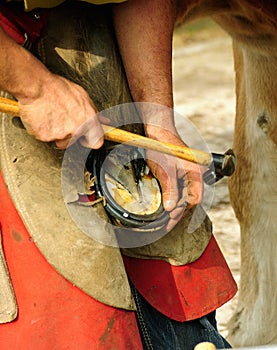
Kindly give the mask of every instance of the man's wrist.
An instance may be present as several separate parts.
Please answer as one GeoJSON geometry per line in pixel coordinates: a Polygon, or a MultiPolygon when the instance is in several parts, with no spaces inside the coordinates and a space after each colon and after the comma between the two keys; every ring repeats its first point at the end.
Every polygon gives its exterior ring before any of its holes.
{"type": "Polygon", "coordinates": [[[179,139],[179,136],[175,127],[175,125],[171,124],[170,126],[169,124],[163,125],[149,124],[145,124],[144,127],[146,136],[153,139],[158,140],[160,140],[166,142],[173,139],[179,139]]]}
{"type": "Polygon", "coordinates": [[[23,100],[28,98],[35,99],[40,95],[43,83],[51,74],[41,62],[28,51],[16,43],[2,31],[0,31],[1,46],[0,51],[0,88],[9,93],[19,100],[23,100]]]}

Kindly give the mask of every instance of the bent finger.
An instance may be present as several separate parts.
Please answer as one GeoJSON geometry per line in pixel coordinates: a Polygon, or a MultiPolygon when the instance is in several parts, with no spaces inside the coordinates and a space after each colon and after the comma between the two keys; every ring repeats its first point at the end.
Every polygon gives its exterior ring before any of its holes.
{"type": "Polygon", "coordinates": [[[186,177],[186,187],[184,195],[187,199],[189,206],[193,206],[197,205],[201,203],[203,198],[203,193],[204,189],[202,175],[201,168],[196,165],[193,167],[187,172],[186,177]]]}
{"type": "Polygon", "coordinates": [[[178,201],[179,193],[177,180],[176,176],[176,172],[171,170],[166,171],[162,172],[164,173],[160,180],[160,184],[162,189],[162,196],[164,209],[167,211],[172,211],[176,206],[178,201]]]}
{"type": "Polygon", "coordinates": [[[92,136],[84,135],[86,136],[82,136],[79,141],[83,147],[94,149],[98,149],[103,145],[104,141],[104,136],[95,138],[92,136]]]}
{"type": "Polygon", "coordinates": [[[100,148],[103,144],[104,140],[104,132],[102,127],[97,117],[93,116],[80,127],[77,130],[75,135],[73,136],[77,139],[79,139],[82,146],[89,148],[96,149],[100,148]]]}

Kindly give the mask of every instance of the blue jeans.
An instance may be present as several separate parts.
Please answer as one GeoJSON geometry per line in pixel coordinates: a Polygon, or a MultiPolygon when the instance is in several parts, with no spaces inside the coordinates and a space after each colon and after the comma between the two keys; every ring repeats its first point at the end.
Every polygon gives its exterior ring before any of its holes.
{"type": "Polygon", "coordinates": [[[180,322],[172,320],[162,314],[153,308],[138,292],[135,288],[132,288],[133,295],[136,302],[137,310],[136,315],[144,350],[193,350],[196,345],[201,342],[206,341],[213,343],[217,349],[231,348],[230,344],[221,336],[217,330],[215,315],[215,311],[205,316],[195,320],[184,322],[180,322]]]}

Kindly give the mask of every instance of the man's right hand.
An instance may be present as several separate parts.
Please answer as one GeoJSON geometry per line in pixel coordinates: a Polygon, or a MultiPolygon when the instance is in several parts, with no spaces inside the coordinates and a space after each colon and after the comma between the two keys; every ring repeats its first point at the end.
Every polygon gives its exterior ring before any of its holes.
{"type": "MultiPolygon", "coordinates": [[[[103,130],[97,116],[97,110],[87,93],[82,87],[60,76],[51,73],[38,59],[8,36],[0,27],[0,89],[7,92],[16,98],[19,103],[20,116],[24,125],[29,133],[39,140],[47,142],[51,141],[55,141],[58,147],[63,149],[67,147],[73,135],[73,140],[79,139],[84,146],[91,148],[99,148],[103,143],[103,130]]],[[[108,122],[105,117],[101,122],[108,122]]]]}
{"type": "Polygon", "coordinates": [[[65,149],[73,137],[80,140],[83,146],[91,148],[99,148],[103,143],[103,130],[97,116],[97,110],[87,93],[82,87],[62,77],[50,73],[48,78],[44,84],[40,95],[36,99],[24,98],[19,100],[19,106],[21,119],[28,133],[32,135],[37,139],[47,142],[52,141],[56,142],[58,148],[65,149]]]}

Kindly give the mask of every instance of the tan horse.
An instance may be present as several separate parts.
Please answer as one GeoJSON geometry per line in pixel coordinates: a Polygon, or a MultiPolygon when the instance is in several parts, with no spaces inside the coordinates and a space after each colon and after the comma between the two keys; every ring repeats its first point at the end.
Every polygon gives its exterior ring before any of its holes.
{"type": "Polygon", "coordinates": [[[233,40],[236,80],[236,94],[237,100],[234,148],[238,161],[236,173],[230,180],[230,194],[232,204],[241,227],[241,277],[238,306],[229,326],[229,340],[236,346],[243,346],[273,343],[277,343],[277,209],[277,1],[273,0],[221,0],[185,0],[179,2],[178,16],[182,23],[204,16],[210,16],[223,28],[230,34],[233,40]]]}

